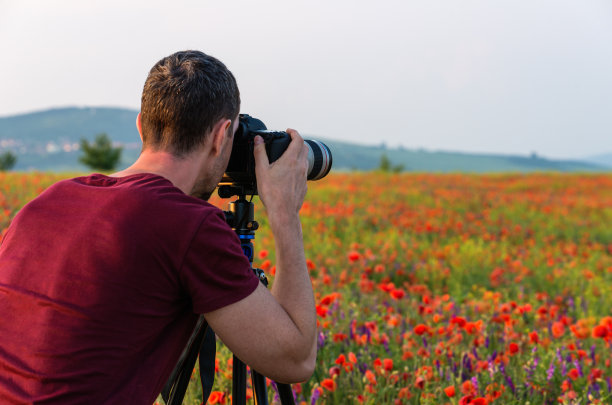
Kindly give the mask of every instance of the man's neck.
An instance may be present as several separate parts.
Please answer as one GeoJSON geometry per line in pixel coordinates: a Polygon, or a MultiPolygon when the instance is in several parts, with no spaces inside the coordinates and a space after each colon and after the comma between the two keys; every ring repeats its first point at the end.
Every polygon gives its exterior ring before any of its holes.
{"type": "Polygon", "coordinates": [[[190,194],[197,180],[202,168],[203,159],[196,154],[193,154],[184,158],[179,158],[165,151],[151,151],[145,150],[131,166],[121,171],[110,175],[112,177],[124,177],[130,175],[141,173],[150,173],[158,175],[165,178],[186,194],[190,194]]]}

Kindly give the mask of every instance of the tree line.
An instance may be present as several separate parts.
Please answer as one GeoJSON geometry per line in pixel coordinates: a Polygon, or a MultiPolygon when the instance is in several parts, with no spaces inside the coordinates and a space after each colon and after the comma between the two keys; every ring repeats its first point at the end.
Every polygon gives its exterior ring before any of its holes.
{"type": "MultiPolygon", "coordinates": [[[[83,137],[80,142],[80,146],[82,153],[78,160],[93,170],[98,171],[111,171],[115,169],[121,158],[122,147],[113,147],[111,140],[106,133],[101,133],[96,135],[94,141],[90,142],[83,137]]],[[[12,151],[7,151],[0,155],[0,171],[7,171],[13,168],[17,161],[17,157],[12,151]]]]}
{"type": "MultiPolygon", "coordinates": [[[[94,141],[90,142],[83,137],[80,142],[80,146],[82,153],[78,160],[93,170],[98,171],[111,171],[116,168],[121,158],[122,151],[122,147],[113,147],[111,139],[106,133],[101,133],[96,135],[94,141]]],[[[381,156],[379,165],[376,170],[384,172],[398,173],[404,171],[404,165],[393,165],[387,155],[383,153],[381,156]]],[[[17,156],[9,150],[0,155],[0,171],[4,171],[11,170],[17,162],[17,156]]]]}

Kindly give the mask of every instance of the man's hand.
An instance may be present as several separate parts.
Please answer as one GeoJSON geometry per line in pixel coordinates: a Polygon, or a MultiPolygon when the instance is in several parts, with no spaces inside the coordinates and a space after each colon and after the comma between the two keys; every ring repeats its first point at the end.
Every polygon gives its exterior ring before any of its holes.
{"type": "Polygon", "coordinates": [[[302,205],[307,191],[306,181],[308,168],[307,153],[307,148],[298,132],[292,129],[287,129],[287,133],[291,136],[291,141],[285,152],[274,162],[270,164],[268,158],[263,140],[260,136],[255,136],[254,156],[256,164],[255,168],[259,195],[266,209],[272,228],[278,225],[283,226],[286,221],[291,221],[297,216],[302,205]]]}

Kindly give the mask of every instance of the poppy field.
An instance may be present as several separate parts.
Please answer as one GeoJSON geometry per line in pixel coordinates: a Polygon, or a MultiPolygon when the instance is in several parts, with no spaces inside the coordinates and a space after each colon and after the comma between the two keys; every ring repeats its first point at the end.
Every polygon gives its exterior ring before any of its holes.
{"type": "MultiPolygon", "coordinates": [[[[315,373],[308,382],[292,385],[298,404],[608,404],[612,402],[612,174],[494,174],[488,175],[440,174],[332,173],[321,181],[309,183],[309,191],[301,213],[307,260],[317,303],[319,353],[315,373]]],[[[59,178],[57,174],[0,174],[0,230],[5,229],[18,208],[59,178]]],[[[255,239],[255,266],[263,269],[274,282],[274,242],[268,228],[263,207],[257,201],[254,216],[261,223],[255,239]]],[[[232,356],[219,341],[214,386],[208,404],[231,404],[232,356]]],[[[201,404],[198,372],[196,368],[184,404],[201,404]]],[[[270,403],[278,402],[273,382],[269,384],[270,403]]],[[[214,196],[211,202],[226,210],[227,201],[214,196]]]]}

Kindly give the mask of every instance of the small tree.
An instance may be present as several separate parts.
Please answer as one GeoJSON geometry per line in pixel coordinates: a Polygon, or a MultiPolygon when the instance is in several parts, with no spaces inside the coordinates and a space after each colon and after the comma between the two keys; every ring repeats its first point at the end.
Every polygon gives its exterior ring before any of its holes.
{"type": "Polygon", "coordinates": [[[405,166],[401,165],[392,165],[390,160],[384,152],[381,156],[380,163],[378,169],[380,171],[385,172],[389,172],[398,173],[403,171],[405,166]]]}
{"type": "Polygon", "coordinates": [[[15,164],[17,160],[17,158],[12,152],[8,151],[0,155],[0,171],[6,171],[11,169],[15,164]]]}
{"type": "Polygon", "coordinates": [[[97,134],[94,142],[90,144],[86,139],[82,138],[80,143],[83,154],[79,159],[80,162],[88,166],[94,170],[109,171],[115,169],[121,157],[122,147],[113,148],[113,147],[110,139],[106,133],[97,134]]]}

